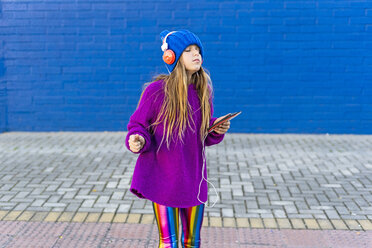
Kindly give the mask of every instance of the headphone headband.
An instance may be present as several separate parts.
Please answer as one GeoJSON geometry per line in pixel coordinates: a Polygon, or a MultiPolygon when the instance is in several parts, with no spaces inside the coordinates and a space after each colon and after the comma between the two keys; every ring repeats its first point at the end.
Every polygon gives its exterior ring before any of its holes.
{"type": "Polygon", "coordinates": [[[168,48],[168,43],[166,41],[167,37],[171,34],[176,32],[177,31],[172,31],[170,32],[164,37],[162,46],[161,47],[161,48],[163,52],[167,50],[168,48]]]}

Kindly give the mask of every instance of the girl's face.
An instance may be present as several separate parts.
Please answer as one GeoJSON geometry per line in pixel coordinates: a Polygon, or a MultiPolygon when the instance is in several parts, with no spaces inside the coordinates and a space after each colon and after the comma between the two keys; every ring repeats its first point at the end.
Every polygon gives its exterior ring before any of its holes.
{"type": "Polygon", "coordinates": [[[196,72],[200,70],[201,66],[202,59],[200,53],[199,47],[196,45],[190,45],[184,50],[180,58],[185,67],[188,74],[191,75],[196,72]]]}

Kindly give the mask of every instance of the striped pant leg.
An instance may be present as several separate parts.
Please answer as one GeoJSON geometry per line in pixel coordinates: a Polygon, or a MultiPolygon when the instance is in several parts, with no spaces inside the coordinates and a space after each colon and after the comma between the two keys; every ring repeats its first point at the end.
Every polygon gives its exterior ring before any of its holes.
{"type": "Polygon", "coordinates": [[[177,248],[178,246],[179,221],[179,209],[175,208],[169,207],[152,202],[154,212],[159,232],[159,248],[177,248]]]}
{"type": "Polygon", "coordinates": [[[182,224],[182,237],[181,241],[184,248],[190,248],[188,247],[196,248],[200,247],[201,243],[200,233],[203,221],[204,209],[204,204],[187,208],[180,208],[180,216],[182,224]]]}

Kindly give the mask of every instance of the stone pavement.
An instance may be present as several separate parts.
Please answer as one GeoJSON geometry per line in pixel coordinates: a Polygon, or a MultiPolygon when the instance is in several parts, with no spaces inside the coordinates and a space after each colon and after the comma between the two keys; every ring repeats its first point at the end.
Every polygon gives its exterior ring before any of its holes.
{"type": "MultiPolygon", "coordinates": [[[[0,221],[0,246],[8,248],[23,248],[27,247],[54,248],[89,248],[93,247],[108,248],[130,248],[140,248],[144,247],[153,248],[158,248],[158,234],[156,225],[146,224],[110,223],[88,223],[66,222],[48,222],[0,221]]],[[[301,248],[372,248],[372,243],[371,231],[326,230],[261,229],[249,228],[204,227],[201,232],[201,247],[206,248],[301,248]]]]}
{"type": "MultiPolygon", "coordinates": [[[[205,216],[203,224],[207,230],[243,229],[250,231],[302,231],[319,230],[336,231],[343,230],[362,234],[371,239],[372,221],[372,135],[297,135],[245,134],[228,133],[220,144],[207,148],[208,170],[208,178],[215,186],[220,196],[219,202],[212,208],[205,208],[205,216]]],[[[138,224],[154,226],[153,211],[149,201],[138,199],[128,191],[137,155],[128,151],[124,145],[125,132],[11,132],[0,134],[0,226],[5,223],[58,224],[87,224],[134,225],[138,224]]],[[[210,203],[214,200],[214,192],[210,185],[210,203]]]]}

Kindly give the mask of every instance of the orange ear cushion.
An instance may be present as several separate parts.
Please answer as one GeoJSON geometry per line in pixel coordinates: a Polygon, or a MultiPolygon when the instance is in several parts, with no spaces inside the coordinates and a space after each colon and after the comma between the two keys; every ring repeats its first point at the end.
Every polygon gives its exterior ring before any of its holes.
{"type": "Polygon", "coordinates": [[[166,64],[170,64],[169,65],[174,63],[176,57],[175,54],[172,50],[169,49],[165,51],[163,55],[163,59],[166,64]]]}

